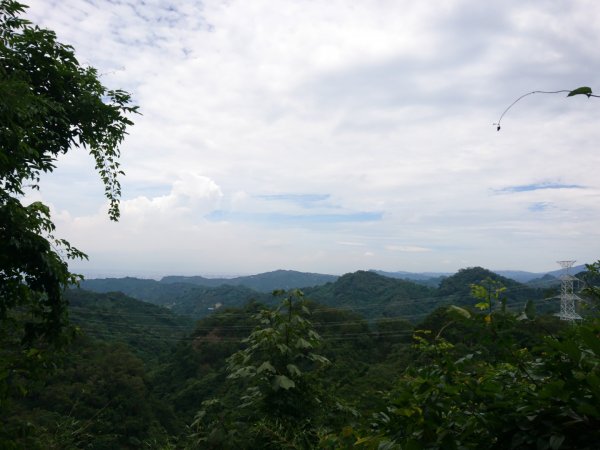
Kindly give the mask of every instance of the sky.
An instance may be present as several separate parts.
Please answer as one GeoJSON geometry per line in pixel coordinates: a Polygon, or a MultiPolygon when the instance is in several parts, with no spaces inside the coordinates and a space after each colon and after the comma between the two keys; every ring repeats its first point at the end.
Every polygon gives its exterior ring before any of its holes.
{"type": "Polygon", "coordinates": [[[532,91],[568,90],[587,85],[599,93],[600,53],[599,1],[572,0],[483,2],[476,0],[417,1],[281,0],[24,0],[30,7],[25,16],[36,24],[55,31],[60,42],[72,45],[81,64],[97,68],[104,86],[128,90],[141,111],[121,148],[124,176],[120,222],[109,221],[101,182],[94,170],[92,157],[79,149],[58,160],[56,171],[43,177],[39,193],[30,193],[27,200],[42,200],[50,205],[58,234],[89,255],[89,261],[71,263],[72,270],[92,277],[129,275],[155,278],[170,274],[215,276],[250,274],[280,269],[336,274],[365,269],[450,272],[473,266],[543,272],[558,269],[558,259],[589,263],[600,258],[600,99],[562,94],[533,94],[522,99],[504,115],[500,132],[494,124],[515,98],[532,91]]]}

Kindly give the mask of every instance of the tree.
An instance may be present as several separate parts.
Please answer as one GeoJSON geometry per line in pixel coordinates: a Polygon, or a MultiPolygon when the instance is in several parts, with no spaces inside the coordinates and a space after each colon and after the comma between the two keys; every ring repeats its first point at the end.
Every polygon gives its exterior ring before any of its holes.
{"type": "Polygon", "coordinates": [[[493,309],[500,301],[501,305],[502,311],[504,313],[506,309],[506,298],[501,297],[501,293],[505,291],[506,289],[501,282],[494,280],[487,276],[486,279],[482,280],[480,284],[470,284],[471,291],[471,295],[480,301],[475,305],[479,310],[488,310],[488,314],[485,319],[491,322],[493,309]]]}
{"type": "Polygon", "coordinates": [[[599,260],[591,264],[586,264],[587,271],[582,275],[585,288],[581,291],[584,297],[586,308],[593,314],[598,315],[598,311],[600,308],[600,260],[599,260]]]}
{"type": "Polygon", "coordinates": [[[310,312],[305,303],[304,294],[298,290],[286,291],[274,291],[274,296],[284,296],[276,310],[262,309],[253,317],[258,324],[246,339],[242,341],[245,347],[227,358],[228,379],[232,381],[232,390],[243,388],[233,413],[220,399],[212,399],[204,402],[193,426],[198,431],[193,437],[202,448],[313,448],[318,439],[317,418],[327,407],[317,374],[321,368],[329,365],[329,360],[316,352],[321,343],[321,337],[314,329],[308,318],[310,312]]]}
{"type": "Polygon", "coordinates": [[[54,228],[48,207],[39,201],[25,206],[21,201],[25,188],[39,189],[40,173],[53,171],[57,157],[77,148],[85,148],[95,160],[95,167],[104,185],[106,196],[110,203],[108,214],[113,221],[119,218],[120,183],[119,146],[132,122],[127,116],[138,111],[127,92],[103,87],[95,68],[81,66],[75,57],[73,47],[59,43],[53,31],[42,29],[21,18],[26,6],[14,0],[0,0],[0,324],[8,320],[28,318],[24,324],[24,336],[28,341],[41,336],[55,338],[65,322],[65,303],[62,294],[65,287],[77,281],[78,277],[69,271],[66,259],[87,258],[85,254],[73,247],[67,241],[53,237],[54,228]]]}
{"type": "MultiPolygon", "coordinates": [[[[123,173],[119,165],[119,146],[132,122],[127,115],[138,112],[128,93],[120,90],[109,90],[101,84],[96,69],[81,66],[75,57],[73,48],[57,41],[55,32],[37,27],[20,17],[27,7],[14,0],[0,0],[0,415],[13,395],[24,395],[55,366],[56,350],[68,335],[62,332],[67,322],[67,303],[63,295],[65,288],[81,278],[69,271],[67,259],[88,257],[65,240],[53,236],[55,228],[48,207],[39,201],[26,206],[22,201],[26,189],[39,189],[40,174],[54,171],[57,157],[79,147],[87,150],[93,158],[110,204],[108,214],[113,221],[119,218],[120,177],[123,173]]],[[[0,448],[13,448],[10,436],[4,437],[0,434],[0,448]]]]}

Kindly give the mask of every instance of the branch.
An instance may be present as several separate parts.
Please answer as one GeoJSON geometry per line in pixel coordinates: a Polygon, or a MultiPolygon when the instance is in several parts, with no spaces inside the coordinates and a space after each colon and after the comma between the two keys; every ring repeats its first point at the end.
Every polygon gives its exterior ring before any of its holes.
{"type": "Polygon", "coordinates": [[[508,106],[501,115],[498,122],[492,124],[497,127],[497,131],[500,131],[501,127],[501,122],[506,113],[517,103],[524,98],[530,95],[535,94],[549,94],[568,93],[567,97],[578,95],[586,95],[588,98],[593,97],[600,98],[600,95],[593,94],[591,88],[585,86],[572,90],[545,91],[534,91],[524,94],[519,97],[508,106]]]}

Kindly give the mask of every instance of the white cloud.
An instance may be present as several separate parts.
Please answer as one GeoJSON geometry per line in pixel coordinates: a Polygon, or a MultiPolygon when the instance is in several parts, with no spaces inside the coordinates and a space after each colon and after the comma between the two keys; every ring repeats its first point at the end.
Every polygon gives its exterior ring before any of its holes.
{"type": "Polygon", "coordinates": [[[428,252],[432,251],[431,249],[423,247],[411,245],[388,245],[390,246],[386,246],[386,249],[391,251],[395,251],[409,253],[417,253],[428,252]]]}
{"type": "Polygon", "coordinates": [[[102,186],[82,153],[59,160],[58,171],[43,180],[43,197],[61,212],[61,229],[96,255],[90,264],[111,265],[111,257],[126,269],[202,272],[253,272],[264,269],[289,268],[335,272],[373,267],[388,270],[446,270],[470,264],[536,270],[551,269],[555,258],[590,261],[600,255],[600,213],[597,147],[600,104],[594,99],[531,95],[509,111],[498,134],[492,125],[506,107],[521,94],[538,89],[566,89],[593,83],[600,68],[600,30],[588,18],[600,13],[600,4],[584,1],[482,3],[474,0],[454,0],[441,3],[386,1],[360,3],[337,0],[329,2],[282,0],[275,6],[266,0],[185,2],[163,0],[139,1],[31,0],[30,19],[57,31],[59,39],[75,46],[80,61],[97,66],[105,84],[131,90],[142,111],[123,146],[124,194],[122,222],[114,225],[95,212],[103,207],[102,186]],[[381,220],[330,224],[278,222],[276,218],[310,214],[316,215],[382,213],[381,220]],[[498,189],[542,182],[583,185],[587,189],[524,192],[498,195],[498,189]],[[321,202],[269,201],[267,196],[326,195],[321,202]],[[237,214],[237,222],[205,219],[216,209],[237,214]],[[271,222],[254,220],[257,215],[273,218],[271,222]],[[98,235],[110,240],[98,245],[98,235]]]}

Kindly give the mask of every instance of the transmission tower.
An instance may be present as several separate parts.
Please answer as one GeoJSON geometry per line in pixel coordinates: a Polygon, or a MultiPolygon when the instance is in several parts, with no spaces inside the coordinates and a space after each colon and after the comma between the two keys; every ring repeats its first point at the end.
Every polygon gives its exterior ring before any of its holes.
{"type": "Polygon", "coordinates": [[[574,281],[578,279],[569,273],[575,261],[558,261],[557,263],[563,268],[563,272],[559,278],[561,281],[561,292],[560,299],[561,301],[560,312],[557,316],[562,320],[567,320],[572,322],[583,319],[580,315],[576,313],[575,306],[575,301],[580,299],[574,292],[573,287],[574,281]]]}

